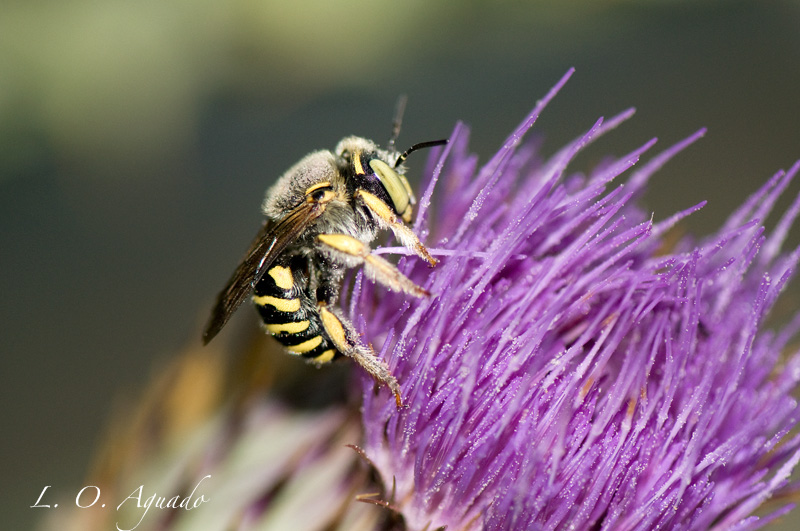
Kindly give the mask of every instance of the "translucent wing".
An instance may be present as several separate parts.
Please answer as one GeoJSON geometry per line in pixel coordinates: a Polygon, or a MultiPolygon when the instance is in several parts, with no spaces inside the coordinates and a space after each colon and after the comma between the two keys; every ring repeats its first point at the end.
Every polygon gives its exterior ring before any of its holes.
{"type": "Polygon", "coordinates": [[[309,202],[303,202],[280,221],[267,220],[256,236],[242,261],[236,269],[225,287],[219,294],[214,308],[203,334],[203,343],[207,344],[218,334],[236,310],[250,294],[258,282],[269,269],[275,260],[287,246],[297,239],[323,211],[319,206],[309,202]]]}

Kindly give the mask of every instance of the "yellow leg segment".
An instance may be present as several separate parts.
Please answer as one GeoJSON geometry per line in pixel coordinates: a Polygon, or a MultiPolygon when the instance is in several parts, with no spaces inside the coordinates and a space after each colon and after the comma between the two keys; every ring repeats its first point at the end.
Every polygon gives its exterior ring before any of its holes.
{"type": "Polygon", "coordinates": [[[365,271],[369,277],[393,290],[405,292],[418,297],[424,297],[429,295],[428,291],[416,285],[389,262],[378,256],[371,254],[371,248],[352,236],[341,234],[319,234],[317,237],[318,241],[330,249],[358,259],[365,266],[365,271]]]}
{"type": "Polygon", "coordinates": [[[372,376],[375,380],[387,386],[394,395],[397,407],[402,409],[403,405],[399,385],[396,379],[390,372],[387,366],[378,358],[373,349],[349,338],[358,338],[357,334],[348,321],[328,309],[325,304],[319,303],[318,308],[324,329],[338,350],[345,355],[350,357],[372,376]]]}
{"type": "Polygon", "coordinates": [[[373,194],[363,190],[358,190],[356,193],[359,200],[375,215],[381,227],[390,229],[404,246],[415,252],[419,256],[425,260],[433,267],[439,262],[430,255],[427,249],[420,241],[414,232],[400,221],[388,205],[383,201],[373,194]]]}

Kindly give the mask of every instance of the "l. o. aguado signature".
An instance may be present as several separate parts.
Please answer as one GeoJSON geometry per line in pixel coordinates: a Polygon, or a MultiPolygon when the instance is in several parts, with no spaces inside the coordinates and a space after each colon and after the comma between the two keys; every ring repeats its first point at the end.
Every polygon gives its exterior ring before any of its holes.
{"type": "MultiPolygon", "coordinates": [[[[128,511],[134,506],[142,510],[138,521],[131,527],[122,527],[118,521],[116,527],[118,531],[133,531],[139,526],[148,512],[151,508],[164,509],[177,509],[192,510],[210,501],[203,493],[198,493],[198,489],[203,481],[212,476],[207,474],[196,483],[190,494],[186,496],[176,495],[170,497],[153,493],[146,497],[145,486],[141,485],[117,505],[116,510],[120,511],[124,506],[128,511]]],[[[98,506],[103,507],[107,505],[101,501],[101,492],[99,486],[87,485],[80,489],[75,499],[75,504],[80,510],[98,506]]],[[[29,507],[34,508],[58,508],[57,503],[51,505],[44,503],[45,494],[51,485],[43,487],[35,504],[29,507]]]]}

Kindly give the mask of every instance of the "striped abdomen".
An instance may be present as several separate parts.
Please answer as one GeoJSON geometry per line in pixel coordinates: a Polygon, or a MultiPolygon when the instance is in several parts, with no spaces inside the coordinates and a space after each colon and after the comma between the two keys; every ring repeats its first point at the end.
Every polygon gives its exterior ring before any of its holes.
{"type": "Polygon", "coordinates": [[[299,355],[319,363],[324,363],[330,361],[339,354],[323,329],[320,316],[316,307],[316,301],[311,299],[297,283],[290,267],[275,264],[256,285],[253,298],[265,327],[290,353],[299,355]]]}

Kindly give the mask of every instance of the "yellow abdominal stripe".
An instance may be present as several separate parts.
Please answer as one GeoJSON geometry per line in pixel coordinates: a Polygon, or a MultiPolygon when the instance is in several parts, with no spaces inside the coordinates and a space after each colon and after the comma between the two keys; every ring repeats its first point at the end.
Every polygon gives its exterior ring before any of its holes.
{"type": "Polygon", "coordinates": [[[296,345],[290,345],[285,347],[289,352],[297,354],[302,354],[308,352],[312,350],[321,344],[322,340],[322,336],[318,335],[306,341],[296,345]]]}
{"type": "Polygon", "coordinates": [[[285,290],[292,289],[294,282],[292,274],[289,268],[281,266],[276,266],[271,268],[268,273],[278,287],[285,290]]]}
{"type": "Polygon", "coordinates": [[[326,363],[332,360],[336,352],[335,350],[331,349],[325,351],[321,354],[312,360],[318,363],[326,363]]]}
{"type": "Polygon", "coordinates": [[[272,334],[277,334],[284,332],[291,334],[297,334],[304,331],[309,327],[310,323],[307,319],[302,321],[277,324],[264,324],[265,328],[272,334]]]}
{"type": "Polygon", "coordinates": [[[299,298],[289,299],[282,299],[266,295],[264,296],[254,296],[253,299],[254,303],[260,306],[271,305],[275,307],[279,312],[290,313],[297,312],[301,306],[299,298]]]}

